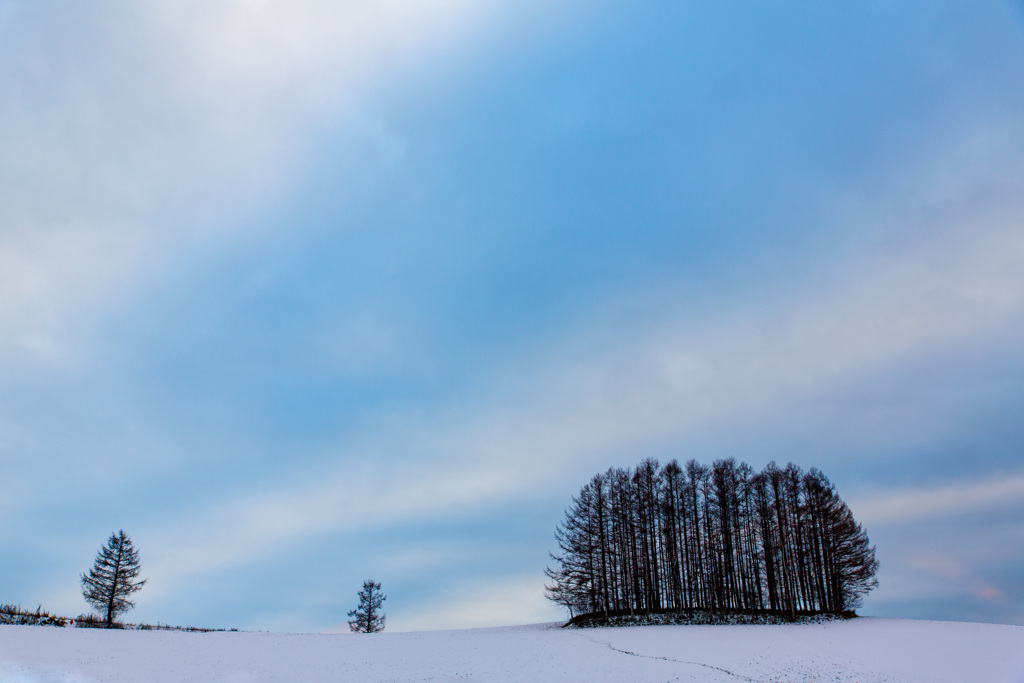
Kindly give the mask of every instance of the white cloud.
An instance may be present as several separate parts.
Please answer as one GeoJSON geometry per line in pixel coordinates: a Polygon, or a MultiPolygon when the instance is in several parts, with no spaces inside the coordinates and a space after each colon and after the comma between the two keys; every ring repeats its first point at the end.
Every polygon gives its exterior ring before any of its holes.
{"type": "MultiPolygon", "coordinates": [[[[131,310],[151,289],[188,271],[189,262],[265,236],[258,217],[303,181],[309,162],[326,133],[341,147],[358,146],[363,165],[336,179],[339,193],[401,157],[403,145],[371,111],[375,91],[442,64],[491,25],[510,5],[453,0],[384,2],[176,2],[58,7],[27,3],[7,3],[0,27],[0,262],[0,375],[10,396],[23,389],[18,382],[68,398],[83,386],[118,389],[120,367],[102,362],[112,340],[104,337],[104,316],[131,310]]],[[[126,472],[125,460],[139,461],[141,449],[163,454],[177,450],[176,435],[159,434],[135,444],[129,407],[112,405],[104,416],[94,406],[111,397],[91,395],[70,415],[36,414],[33,434],[20,421],[21,406],[0,415],[0,434],[25,436],[25,445],[8,439],[2,458],[19,491],[52,489],[60,479],[78,488],[96,472],[126,472]],[[38,437],[40,433],[68,436],[71,446],[38,437]],[[99,432],[128,443],[115,450],[99,432]]],[[[387,357],[380,343],[392,331],[367,324],[359,328],[364,361],[387,357]]]]}
{"type": "Polygon", "coordinates": [[[557,608],[544,597],[544,578],[538,571],[536,575],[505,577],[490,581],[475,582],[469,586],[461,585],[450,593],[437,596],[428,604],[415,608],[411,613],[389,618],[389,630],[403,631],[470,628],[537,623],[556,621],[564,617],[562,610],[557,608]]]}
{"type": "Polygon", "coordinates": [[[173,593],[176,582],[190,576],[226,568],[267,555],[276,547],[284,547],[319,534],[384,527],[410,520],[434,518],[506,498],[528,485],[530,475],[510,464],[503,468],[490,459],[472,464],[468,459],[456,468],[450,460],[442,466],[428,458],[384,458],[381,452],[363,452],[343,467],[328,472],[320,471],[297,482],[253,492],[221,504],[214,504],[147,534],[148,542],[155,550],[148,564],[156,584],[173,593]],[[357,467],[353,462],[374,463],[357,467]]]}
{"type": "MultiPolygon", "coordinates": [[[[8,360],[75,364],[82,317],[131,297],[187,259],[226,240],[259,238],[252,227],[261,211],[302,181],[306,163],[325,132],[352,140],[369,140],[382,165],[390,163],[400,145],[360,105],[375,90],[428,66],[495,21],[505,5],[462,0],[358,2],[309,1],[286,3],[226,0],[222,2],[148,3],[134,7],[94,5],[69,8],[10,6],[0,27],[0,56],[6,67],[0,86],[0,276],[0,351],[8,360]]],[[[352,183],[372,169],[353,169],[352,183]]]]}
{"type": "MultiPolygon", "coordinates": [[[[344,530],[368,529],[474,510],[557,484],[566,474],[618,464],[648,444],[783,414],[792,405],[829,395],[847,383],[885,375],[910,359],[937,358],[983,341],[1009,353],[1019,347],[1024,299],[1024,236],[1016,226],[1024,210],[1019,200],[1005,204],[981,223],[968,215],[950,215],[933,238],[905,248],[900,253],[849,263],[828,285],[812,291],[773,292],[729,313],[696,321],[657,321],[634,333],[617,336],[615,347],[583,352],[568,347],[530,366],[516,368],[518,393],[442,413],[393,416],[391,421],[363,434],[363,444],[338,448],[339,465],[323,467],[305,480],[279,483],[209,508],[186,523],[176,521],[158,534],[167,560],[167,580],[243,562],[267,553],[274,543],[344,530]]],[[[867,520],[910,514],[911,508],[936,512],[947,506],[1019,495],[1021,483],[1015,480],[961,490],[924,492],[857,505],[867,520]]]]}
{"type": "MultiPolygon", "coordinates": [[[[999,130],[974,137],[905,173],[919,181],[844,207],[850,224],[882,223],[903,240],[890,255],[855,253],[834,272],[798,274],[793,284],[751,295],[736,310],[698,320],[662,319],[609,335],[614,342],[596,349],[584,330],[545,357],[513,368],[519,392],[432,414],[401,415],[336,450],[341,463],[305,477],[275,482],[188,514],[168,509],[168,520],[144,533],[153,552],[150,596],[196,575],[252,560],[291,540],[473,510],[529,492],[585,467],[602,468],[644,444],[776,414],[794,401],[812,400],[853,379],[882,376],[908,359],[938,355],[982,341],[996,348],[1019,350],[1024,307],[1024,180],[1020,140],[999,130]]],[[[193,247],[205,249],[250,230],[248,220],[301,179],[303,163],[319,132],[351,126],[353,137],[369,137],[383,165],[401,154],[402,143],[358,106],[379,83],[419,68],[493,19],[494,5],[460,0],[437,2],[336,3],[324,1],[297,3],[242,2],[149,4],[80,23],[82,8],[62,25],[41,14],[10,12],[0,34],[10,68],[0,85],[0,311],[0,365],[13,371],[29,362],[75,366],[82,319],[103,306],[112,306],[176,266],[193,247]]],[[[1020,495],[1020,481],[1010,480],[880,498],[865,504],[866,519],[898,519],[920,509],[936,514],[1020,495]]],[[[464,607],[437,607],[465,626],[484,618],[475,595],[464,607]]],[[[503,619],[519,608],[514,601],[485,609],[503,619]]],[[[366,347],[388,337],[388,330],[368,326],[366,347]]],[[[533,578],[522,581],[521,594],[539,595],[533,578]]],[[[516,588],[489,595],[518,595],[516,588]]]]}
{"type": "Polygon", "coordinates": [[[972,482],[959,482],[927,488],[901,488],[897,490],[859,496],[851,500],[851,507],[856,510],[857,518],[867,525],[879,525],[896,524],[982,511],[1005,506],[1021,507],[1024,503],[1024,475],[1013,475],[972,482]]]}

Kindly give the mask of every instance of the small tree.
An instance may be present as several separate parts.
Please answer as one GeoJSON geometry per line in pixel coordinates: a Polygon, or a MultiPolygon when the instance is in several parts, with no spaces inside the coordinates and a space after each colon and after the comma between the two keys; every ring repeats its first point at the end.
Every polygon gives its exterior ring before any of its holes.
{"type": "Polygon", "coordinates": [[[380,611],[382,604],[388,597],[381,592],[381,584],[367,579],[358,594],[359,598],[359,606],[347,614],[351,618],[348,623],[352,631],[363,633],[373,633],[383,631],[385,627],[385,621],[386,615],[380,611]]]}
{"type": "Polygon", "coordinates": [[[105,614],[106,626],[111,626],[116,616],[134,607],[134,603],[128,598],[144,586],[146,579],[139,580],[140,564],[138,551],[134,547],[130,538],[122,530],[110,536],[105,546],[101,547],[92,569],[81,577],[84,598],[101,616],[105,614]]]}

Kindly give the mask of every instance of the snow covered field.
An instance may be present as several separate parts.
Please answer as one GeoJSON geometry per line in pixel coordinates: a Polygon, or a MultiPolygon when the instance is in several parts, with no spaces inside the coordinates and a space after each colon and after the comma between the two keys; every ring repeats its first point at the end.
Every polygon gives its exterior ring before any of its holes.
{"type": "Polygon", "coordinates": [[[65,682],[108,681],[523,681],[929,681],[1024,683],[1024,627],[1014,626],[863,618],[846,622],[776,626],[664,626],[571,630],[545,625],[485,629],[357,635],[346,634],[196,633],[153,631],[116,631],[24,626],[0,626],[0,681],[65,682]]]}

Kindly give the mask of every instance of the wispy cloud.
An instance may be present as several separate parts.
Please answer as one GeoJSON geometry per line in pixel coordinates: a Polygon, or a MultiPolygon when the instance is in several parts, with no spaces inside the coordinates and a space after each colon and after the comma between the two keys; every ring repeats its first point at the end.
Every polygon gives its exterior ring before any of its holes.
{"type": "MultiPolygon", "coordinates": [[[[360,99],[445,55],[497,17],[505,6],[452,0],[427,3],[396,1],[370,3],[310,1],[295,3],[152,3],[127,10],[66,8],[52,14],[45,8],[14,4],[0,27],[7,78],[0,82],[0,179],[0,337],[6,357],[72,363],[81,310],[103,310],[136,295],[192,254],[231,240],[259,239],[258,215],[302,182],[307,163],[323,134],[380,142],[380,163],[387,163],[393,144],[360,106],[360,99]]],[[[364,165],[350,180],[372,171],[364,165]]]]}
{"type": "MultiPolygon", "coordinates": [[[[631,455],[660,440],[685,438],[729,424],[784,414],[788,406],[832,394],[847,383],[883,377],[910,358],[939,357],[982,339],[1013,350],[1023,332],[1013,323],[1024,311],[1024,238],[1016,226],[1023,209],[1014,200],[981,222],[968,211],[935,228],[941,237],[878,257],[843,263],[836,276],[814,291],[770,292],[770,300],[783,302],[764,309],[760,296],[747,307],[695,321],[660,320],[617,338],[615,345],[577,352],[572,343],[517,370],[517,391],[453,412],[394,416],[390,428],[362,433],[362,445],[338,448],[338,466],[322,465],[307,479],[274,486],[215,504],[184,524],[177,520],[159,533],[167,580],[260,557],[278,540],[298,540],[312,535],[389,526],[427,517],[438,518],[513,499],[539,487],[552,486],[583,465],[601,469],[610,464],[629,464],[631,455]],[[198,543],[195,528],[208,530],[198,543]]],[[[868,522],[884,522],[1012,500],[1024,491],[1024,480],[1015,478],[947,488],[895,493],[856,503],[858,512],[868,522]]]]}
{"type": "MultiPolygon", "coordinates": [[[[375,93],[455,57],[465,42],[478,39],[511,6],[451,1],[420,3],[399,0],[374,3],[312,1],[295,3],[199,2],[60,8],[24,3],[6,3],[0,27],[0,102],[0,313],[0,380],[8,397],[33,395],[48,408],[33,412],[23,397],[0,416],[0,430],[9,446],[4,469],[28,499],[63,482],[81,493],[94,476],[119,477],[159,470],[181,452],[174,438],[133,417],[117,387],[135,381],[105,355],[117,341],[103,325],[114,315],[138,316],[149,295],[200,261],[266,237],[269,230],[296,230],[294,225],[268,227],[260,217],[302,184],[325,136],[331,137],[340,152],[357,146],[361,164],[346,168],[350,176],[336,178],[339,193],[357,192],[362,178],[391,163],[401,144],[363,104],[375,93]]],[[[356,331],[365,335],[363,359],[379,357],[383,332],[365,325],[356,331]]],[[[340,331],[351,350],[355,333],[348,328],[340,331]]]]}
{"type": "MultiPolygon", "coordinates": [[[[911,21],[911,9],[862,14],[823,11],[788,26],[786,7],[766,9],[781,30],[766,35],[750,16],[742,27],[723,14],[579,3],[480,3],[467,0],[279,3],[191,0],[133,6],[6,3],[0,13],[0,448],[9,485],[0,533],[15,544],[30,524],[55,548],[82,530],[50,520],[50,503],[76,511],[122,486],[135,497],[88,518],[94,526],[129,517],[146,554],[149,600],[165,603],[198,580],[268,563],[320,539],[381,535],[424,522],[471,518],[543,496],[565,500],[594,471],[652,454],[698,457],[784,458],[804,444],[825,454],[799,464],[855,471],[865,487],[882,476],[842,459],[851,452],[897,465],[909,448],[937,445],[1018,384],[976,386],[1017,371],[1024,332],[1024,148],[1013,68],[985,61],[1019,43],[990,11],[970,39],[993,35],[988,52],[923,23],[912,27],[927,56],[912,55],[886,31],[863,42],[860,29],[911,21]],[[562,12],[558,31],[508,22],[535,10],[562,12]],[[949,75],[921,65],[934,57],[962,65],[949,75]],[[863,68],[865,59],[893,64],[893,79],[863,68]],[[806,38],[850,30],[826,50],[806,38]],[[702,36],[681,42],[672,23],[702,36]],[[963,95],[983,90],[995,105],[963,95]]],[[[901,491],[876,489],[855,503],[859,517],[885,528],[1015,502],[1023,485],[1018,474],[996,481],[994,455],[978,478],[901,491]]],[[[534,605],[536,578],[506,577],[508,586],[421,604],[420,624],[486,623],[477,606],[530,619],[506,594],[534,605]]],[[[436,568],[446,559],[412,552],[394,562],[436,568]]]]}
{"type": "Polygon", "coordinates": [[[534,575],[499,578],[491,581],[459,586],[448,594],[438,595],[431,603],[413,607],[413,612],[396,617],[390,624],[396,630],[405,631],[466,628],[536,623],[559,620],[563,615],[544,598],[543,578],[539,573],[534,575]]]}
{"type": "Polygon", "coordinates": [[[894,604],[904,604],[909,601],[933,600],[939,598],[949,601],[969,601],[975,604],[1005,605],[1008,598],[1007,590],[980,576],[976,567],[971,565],[969,558],[931,553],[910,552],[906,553],[890,553],[886,580],[866,602],[867,613],[877,615],[879,608],[888,615],[887,607],[894,604]]]}
{"type": "Polygon", "coordinates": [[[983,481],[961,482],[926,488],[904,488],[852,499],[858,518],[866,524],[874,525],[897,524],[981,511],[1007,506],[1024,507],[1024,474],[997,477],[983,481]]]}
{"type": "Polygon", "coordinates": [[[977,598],[989,601],[996,601],[1005,599],[1006,595],[1001,589],[990,583],[973,576],[966,566],[950,558],[936,555],[914,556],[905,559],[905,566],[931,576],[947,581],[977,598]]]}

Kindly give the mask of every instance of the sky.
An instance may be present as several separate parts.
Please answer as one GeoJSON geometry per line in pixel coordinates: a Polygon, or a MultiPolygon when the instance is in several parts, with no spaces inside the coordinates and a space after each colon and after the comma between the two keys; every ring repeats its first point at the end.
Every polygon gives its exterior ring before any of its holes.
{"type": "Polygon", "coordinates": [[[364,578],[382,582],[390,631],[557,621],[564,612],[543,598],[544,570],[564,508],[594,473],[645,459],[793,463],[827,473],[877,548],[880,584],[859,610],[867,615],[1024,624],[1024,4],[1007,0],[828,3],[575,0],[181,1],[68,3],[0,0],[0,449],[5,495],[0,498],[0,600],[74,616],[88,611],[78,582],[111,532],[124,528],[139,549],[147,582],[128,620],[304,633],[343,625],[364,578]]]}

